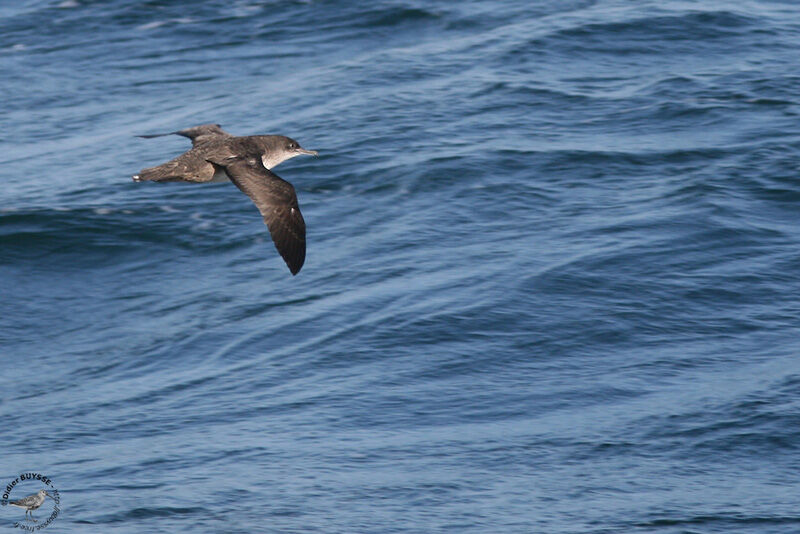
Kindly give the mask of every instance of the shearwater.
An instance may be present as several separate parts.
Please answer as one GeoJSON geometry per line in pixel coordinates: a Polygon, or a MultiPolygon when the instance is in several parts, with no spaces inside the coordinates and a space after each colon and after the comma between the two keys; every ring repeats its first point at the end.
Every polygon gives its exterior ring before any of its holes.
{"type": "Polygon", "coordinates": [[[249,196],[261,213],[276,247],[292,274],[296,275],[304,264],[306,251],[305,232],[305,223],[300,211],[296,194],[292,185],[269,170],[282,162],[299,155],[317,155],[316,151],[303,149],[296,140],[284,136],[274,135],[235,136],[226,132],[217,124],[205,124],[169,133],[144,135],[138,137],[151,138],[174,134],[189,138],[193,145],[191,149],[170,161],[158,166],[144,169],[132,177],[134,181],[213,183],[231,181],[244,193],[249,196]]]}

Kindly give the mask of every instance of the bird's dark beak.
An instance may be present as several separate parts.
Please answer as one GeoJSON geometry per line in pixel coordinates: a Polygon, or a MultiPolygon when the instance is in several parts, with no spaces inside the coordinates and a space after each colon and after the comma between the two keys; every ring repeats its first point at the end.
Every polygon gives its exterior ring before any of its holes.
{"type": "Polygon", "coordinates": [[[298,153],[307,155],[318,156],[318,152],[317,151],[302,149],[304,148],[298,148],[297,151],[298,153]]]}

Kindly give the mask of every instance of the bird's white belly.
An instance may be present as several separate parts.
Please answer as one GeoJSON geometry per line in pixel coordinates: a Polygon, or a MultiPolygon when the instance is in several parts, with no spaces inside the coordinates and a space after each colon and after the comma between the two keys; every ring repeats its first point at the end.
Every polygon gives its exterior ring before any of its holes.
{"type": "Polygon", "coordinates": [[[217,168],[214,174],[210,183],[222,183],[230,181],[230,179],[226,172],[224,168],[217,168]]]}

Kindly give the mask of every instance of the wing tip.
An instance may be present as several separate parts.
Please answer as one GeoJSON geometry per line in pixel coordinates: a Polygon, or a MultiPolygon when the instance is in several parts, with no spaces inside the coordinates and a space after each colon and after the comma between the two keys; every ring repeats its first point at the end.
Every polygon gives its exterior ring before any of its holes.
{"type": "Polygon", "coordinates": [[[303,267],[305,258],[284,258],[285,261],[292,275],[292,276],[296,276],[303,267]]]}
{"type": "Polygon", "coordinates": [[[161,137],[175,134],[177,132],[167,132],[169,133],[150,134],[146,134],[136,135],[135,137],[146,139],[149,139],[161,137]]]}

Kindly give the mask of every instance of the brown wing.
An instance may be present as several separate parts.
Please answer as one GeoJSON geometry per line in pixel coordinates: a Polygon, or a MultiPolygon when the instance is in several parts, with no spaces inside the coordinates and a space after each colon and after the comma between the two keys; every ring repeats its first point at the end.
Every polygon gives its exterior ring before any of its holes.
{"type": "Polygon", "coordinates": [[[168,162],[158,166],[144,169],[137,175],[133,176],[134,182],[147,181],[170,182],[175,181],[198,182],[208,182],[213,180],[216,169],[215,165],[229,161],[234,157],[241,154],[250,156],[257,153],[257,148],[249,138],[228,136],[226,137],[216,137],[193,148],[181,155],[168,162]]]}
{"type": "Polygon", "coordinates": [[[178,131],[159,134],[140,135],[137,137],[146,138],[152,138],[170,135],[179,135],[189,138],[192,142],[193,147],[211,140],[229,137],[232,137],[232,135],[224,131],[219,124],[203,124],[178,131]]]}
{"type": "Polygon", "coordinates": [[[159,166],[144,169],[133,177],[134,181],[146,181],[169,182],[177,181],[200,182],[207,182],[212,180],[215,172],[214,165],[205,159],[202,154],[197,152],[195,148],[159,166]]]}
{"type": "Polygon", "coordinates": [[[232,182],[243,192],[248,195],[258,208],[269,230],[274,243],[293,275],[297,274],[304,263],[306,250],[305,231],[305,223],[300,211],[295,191],[292,185],[265,168],[258,158],[238,158],[230,160],[223,165],[232,182]]]}

